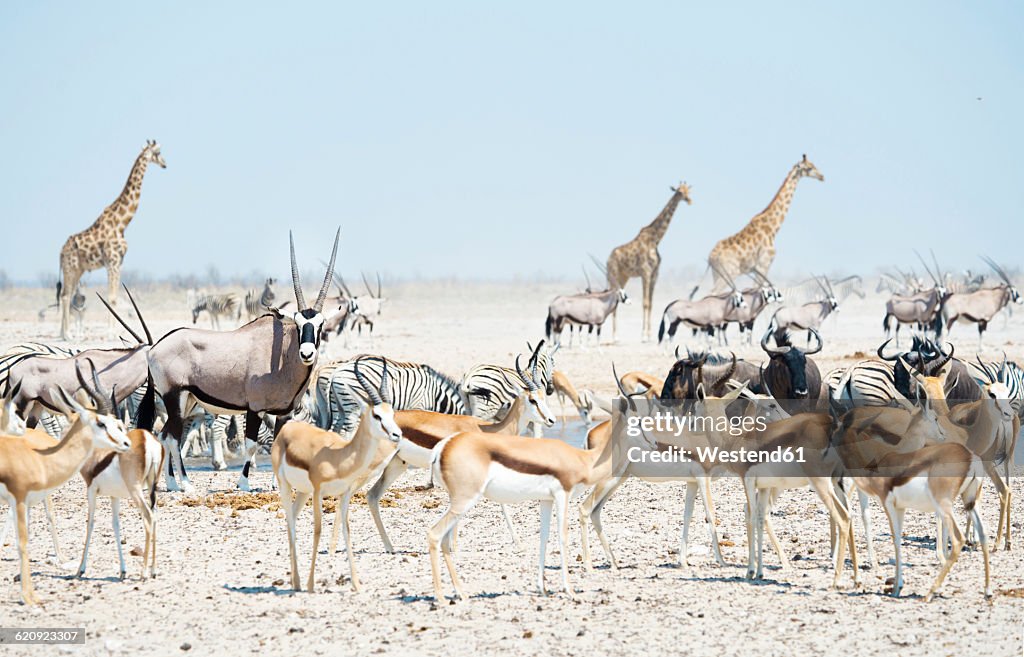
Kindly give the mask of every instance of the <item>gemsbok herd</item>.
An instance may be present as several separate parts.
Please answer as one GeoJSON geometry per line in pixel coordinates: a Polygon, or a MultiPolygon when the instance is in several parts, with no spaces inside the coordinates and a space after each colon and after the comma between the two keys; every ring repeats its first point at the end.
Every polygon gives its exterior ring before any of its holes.
{"type": "MultiPolygon", "coordinates": [[[[904,587],[903,526],[907,509],[935,515],[937,573],[925,596],[930,600],[966,549],[984,564],[983,594],[992,596],[989,549],[1010,549],[1013,461],[1024,408],[1024,380],[1018,365],[1004,358],[964,360],[939,336],[957,320],[974,321],[982,334],[995,313],[1021,298],[1005,270],[988,260],[1001,282],[998,287],[955,291],[949,276],[926,265],[935,287],[911,290],[892,275],[882,280],[894,291],[883,322],[887,331],[909,323],[916,330],[911,346],[901,350],[895,336],[876,348],[878,356],[825,372],[813,361],[826,345],[828,318],[861,280],[814,278],[813,301],[775,309],[759,343],[752,339],[756,317],[786,294],[759,271],[745,290],[714,262],[710,266],[730,291],[694,301],[681,299],[666,307],[658,340],[673,340],[681,324],[708,339],[736,322],[765,362],[678,346],[662,378],[637,369],[622,374],[608,361],[616,395],[604,399],[592,389],[578,387],[554,364],[564,327],[597,329],[627,298],[620,286],[556,298],[548,310],[545,339],[505,364],[477,363],[459,380],[428,366],[370,354],[323,363],[324,341],[339,329],[338,313],[379,314],[383,291],[355,297],[335,271],[339,229],[318,292],[307,302],[290,238],[293,306],[279,305],[268,278],[261,295],[252,290],[243,303],[251,321],[225,332],[182,326],[155,340],[130,292],[141,335],[108,303],[108,310],[136,341],[116,348],[76,350],[25,342],[0,355],[0,497],[11,509],[3,540],[13,526],[20,563],[21,599],[37,605],[28,550],[29,508],[45,504],[60,561],[49,496],[77,474],[84,480],[86,537],[77,574],[85,574],[98,497],[110,497],[121,578],[128,576],[119,536],[119,501],[127,498],[142,516],[145,532],[141,577],[157,575],[158,478],[163,473],[168,491],[193,490],[182,454],[192,427],[211,418],[238,416],[247,459],[240,487],[247,489],[252,456],[267,447],[284,515],[292,589],[314,591],[325,498],[338,498],[330,555],[341,533],[352,589],[362,589],[348,520],[355,493],[366,488],[367,506],[386,553],[396,551],[380,511],[383,494],[410,468],[418,469],[448,495],[448,508],[423,532],[437,601],[446,595],[444,569],[458,598],[470,591],[457,572],[459,528],[472,509],[485,500],[499,505],[512,543],[521,543],[508,505],[539,502],[540,524],[537,589],[547,593],[545,558],[551,531],[560,547],[560,588],[571,597],[569,528],[574,512],[581,525],[582,567],[592,569],[591,525],[612,570],[619,566],[600,514],[627,479],[685,484],[679,566],[689,568],[689,530],[698,494],[716,566],[725,566],[715,505],[716,483],[730,476],[742,486],[747,547],[746,577],[763,578],[765,534],[785,569],[787,561],[772,524],[786,521],[772,510],[783,491],[810,487],[827,517],[832,552],[827,564],[834,588],[840,586],[848,562],[853,586],[862,586],[854,521],[861,523],[866,568],[878,568],[870,510],[873,499],[887,514],[895,555],[891,594],[898,597],[904,587]],[[556,417],[547,404],[554,394],[565,413],[566,400],[587,429],[581,446],[555,436],[556,417]],[[313,537],[308,572],[299,570],[298,519],[308,502],[312,505],[313,537]],[[984,525],[979,511],[991,487],[996,530],[984,525]]],[[[192,313],[242,312],[236,303],[203,296],[192,313]]]]}

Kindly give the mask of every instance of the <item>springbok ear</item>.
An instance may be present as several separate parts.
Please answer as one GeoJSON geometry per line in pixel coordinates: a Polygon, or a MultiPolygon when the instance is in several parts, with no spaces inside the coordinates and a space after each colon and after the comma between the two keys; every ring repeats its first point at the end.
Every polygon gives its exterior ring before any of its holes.
{"type": "Polygon", "coordinates": [[[730,401],[734,400],[741,396],[747,388],[748,382],[744,381],[739,387],[726,393],[722,397],[723,400],[730,401]]]}

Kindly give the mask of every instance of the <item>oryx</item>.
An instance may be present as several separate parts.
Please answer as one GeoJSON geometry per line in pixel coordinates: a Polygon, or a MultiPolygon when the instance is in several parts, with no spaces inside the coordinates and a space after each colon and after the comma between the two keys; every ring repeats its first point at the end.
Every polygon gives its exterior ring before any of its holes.
{"type": "Polygon", "coordinates": [[[950,295],[942,307],[942,322],[948,332],[956,321],[977,323],[979,336],[979,350],[982,346],[983,334],[992,318],[1011,302],[1018,304],[1024,303],[1018,290],[1004,270],[990,258],[983,256],[982,258],[999,276],[1004,283],[996,287],[978,290],[970,293],[950,295]]]}
{"type": "Polygon", "coordinates": [[[310,306],[306,305],[301,285],[291,232],[289,236],[292,279],[297,309],[288,319],[276,309],[232,331],[218,332],[198,329],[180,328],[165,335],[150,349],[148,362],[155,392],[163,399],[168,416],[160,437],[169,453],[167,484],[169,490],[180,490],[173,471],[176,466],[186,489],[191,487],[181,459],[180,446],[183,436],[183,421],[198,404],[215,414],[246,414],[246,439],[255,443],[262,414],[285,415],[297,409],[306,390],[316,361],[324,318],[322,309],[331,279],[340,236],[340,227],[336,235],[326,275],[315,302],[310,306]]]}
{"type": "Polygon", "coordinates": [[[838,310],[839,303],[826,276],[819,279],[815,278],[825,297],[823,300],[792,307],[784,307],[779,309],[772,318],[769,327],[779,335],[787,331],[798,330],[807,330],[807,345],[811,343],[812,333],[811,329],[818,331],[824,321],[829,315],[838,310]]]}

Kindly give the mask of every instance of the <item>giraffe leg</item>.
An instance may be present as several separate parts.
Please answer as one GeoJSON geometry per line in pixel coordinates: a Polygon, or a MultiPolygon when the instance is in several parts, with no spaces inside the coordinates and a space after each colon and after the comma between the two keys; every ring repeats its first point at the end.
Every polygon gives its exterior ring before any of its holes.
{"type": "Polygon", "coordinates": [[[643,279],[643,341],[649,341],[651,337],[651,315],[653,299],[653,292],[658,276],[659,271],[656,265],[643,279]]]}
{"type": "Polygon", "coordinates": [[[61,322],[60,337],[64,340],[69,340],[70,306],[74,291],[78,288],[82,273],[79,269],[77,261],[62,264],[62,282],[58,301],[60,306],[61,322]]]}
{"type": "MultiPolygon", "coordinates": [[[[117,308],[117,295],[120,282],[120,260],[114,259],[106,264],[108,283],[108,295],[107,299],[112,308],[117,308]]],[[[112,313],[107,313],[108,317],[108,335],[112,335],[114,331],[114,319],[112,313]]]]}

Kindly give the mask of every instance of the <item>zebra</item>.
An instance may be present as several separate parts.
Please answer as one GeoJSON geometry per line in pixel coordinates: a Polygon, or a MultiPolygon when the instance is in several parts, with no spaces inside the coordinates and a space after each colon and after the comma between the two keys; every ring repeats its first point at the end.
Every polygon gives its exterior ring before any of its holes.
{"type": "Polygon", "coordinates": [[[206,312],[210,315],[211,325],[214,330],[220,330],[220,316],[229,317],[233,315],[237,316],[236,310],[238,303],[236,295],[232,293],[215,295],[200,294],[191,309],[193,324],[196,324],[199,316],[202,312],[206,312]]]}
{"type": "Polygon", "coordinates": [[[468,414],[469,404],[456,380],[426,364],[397,361],[377,355],[360,354],[347,360],[324,364],[316,371],[312,419],[316,426],[347,436],[355,431],[359,416],[359,403],[356,395],[366,401],[365,392],[355,379],[355,363],[361,359],[360,372],[374,386],[380,385],[384,363],[387,362],[394,410],[424,410],[452,414],[468,414]]]}
{"type": "MultiPolygon", "coordinates": [[[[263,291],[258,297],[255,289],[250,289],[245,296],[244,305],[245,310],[250,321],[268,312],[268,308],[273,305],[277,295],[273,291],[272,286],[276,281],[272,277],[265,280],[263,291]]],[[[239,305],[237,319],[241,318],[242,306],[239,305]]]]}
{"type": "MultiPolygon", "coordinates": [[[[469,402],[471,414],[478,418],[494,421],[500,419],[506,409],[527,385],[524,379],[512,368],[488,364],[480,364],[469,369],[465,374],[461,383],[461,390],[469,402]]],[[[552,373],[554,366],[554,354],[558,348],[544,349],[545,340],[541,340],[535,348],[526,343],[532,354],[526,368],[538,384],[544,388],[547,395],[555,394],[552,379],[552,373]]],[[[535,435],[541,428],[534,426],[535,435]]]]}

